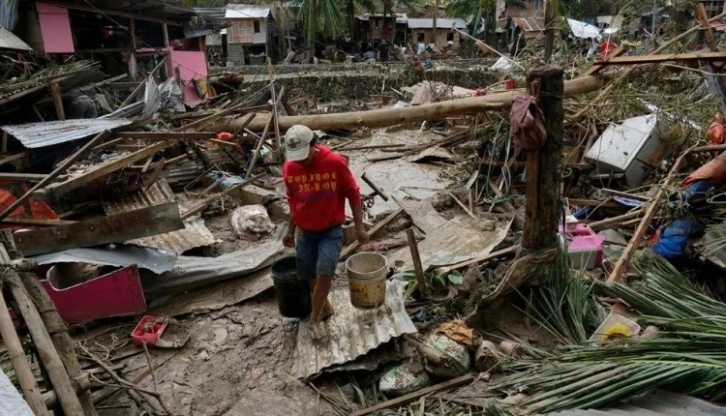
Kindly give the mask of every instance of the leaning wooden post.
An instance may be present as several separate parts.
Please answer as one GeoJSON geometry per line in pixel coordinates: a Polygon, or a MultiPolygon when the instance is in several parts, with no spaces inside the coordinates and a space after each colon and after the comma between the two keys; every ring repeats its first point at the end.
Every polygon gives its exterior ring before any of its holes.
{"type": "Polygon", "coordinates": [[[15,300],[19,310],[28,328],[41,360],[47,372],[65,414],[82,416],[85,414],[75,391],[69,376],[45,326],[36,308],[25,289],[19,276],[14,270],[8,269],[2,277],[8,285],[15,300]]]}
{"type": "Polygon", "coordinates": [[[527,151],[526,179],[527,177],[525,221],[522,238],[522,247],[525,251],[547,249],[555,247],[557,239],[558,225],[558,220],[560,212],[560,185],[561,181],[560,172],[563,131],[563,69],[553,66],[539,66],[534,68],[528,77],[528,86],[538,80],[540,87],[540,101],[547,133],[545,144],[541,149],[527,151]]]}
{"type": "Polygon", "coordinates": [[[35,415],[47,415],[48,413],[46,406],[22,347],[20,340],[16,332],[5,301],[2,292],[2,284],[0,284],[0,335],[8,351],[13,368],[16,373],[24,398],[35,415]]]}
{"type": "Polygon", "coordinates": [[[416,238],[413,228],[408,228],[406,231],[408,240],[408,244],[411,252],[412,260],[414,267],[418,284],[418,291],[421,299],[425,299],[428,298],[428,289],[426,285],[425,276],[421,261],[416,238]]]}
{"type": "Polygon", "coordinates": [[[86,416],[98,416],[95,409],[88,379],[83,373],[74,348],[74,342],[70,336],[64,322],[46,291],[42,287],[36,275],[32,273],[20,273],[21,279],[28,293],[35,304],[57,350],[71,380],[77,386],[78,396],[86,416]]]}

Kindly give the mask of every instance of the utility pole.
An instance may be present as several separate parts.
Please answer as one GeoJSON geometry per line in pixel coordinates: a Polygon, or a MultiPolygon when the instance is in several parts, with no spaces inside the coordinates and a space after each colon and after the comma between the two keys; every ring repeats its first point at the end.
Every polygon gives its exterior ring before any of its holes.
{"type": "Polygon", "coordinates": [[[547,0],[545,3],[545,54],[544,58],[545,62],[549,62],[554,49],[555,28],[554,26],[557,15],[558,1],[556,0],[547,0]]]}
{"type": "Polygon", "coordinates": [[[437,36],[438,32],[437,23],[437,17],[439,2],[439,0],[435,0],[434,3],[432,19],[433,31],[433,37],[432,42],[435,46],[439,46],[437,44],[437,36]]]}
{"type": "Polygon", "coordinates": [[[657,10],[657,0],[653,0],[652,22],[652,29],[651,27],[652,32],[652,36],[654,36],[655,38],[656,32],[657,10]]]}

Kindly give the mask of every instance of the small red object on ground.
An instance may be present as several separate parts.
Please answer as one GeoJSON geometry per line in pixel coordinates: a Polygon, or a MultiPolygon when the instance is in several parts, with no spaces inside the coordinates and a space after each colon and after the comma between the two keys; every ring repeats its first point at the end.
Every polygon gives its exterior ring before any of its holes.
{"type": "Polygon", "coordinates": [[[478,97],[487,95],[487,91],[482,89],[477,89],[475,93],[474,94],[475,97],[478,97]]]}
{"type": "Polygon", "coordinates": [[[145,344],[150,345],[155,345],[168,324],[168,317],[157,317],[149,315],[145,315],[139,322],[131,334],[132,342],[137,345],[141,345],[145,344]]]}

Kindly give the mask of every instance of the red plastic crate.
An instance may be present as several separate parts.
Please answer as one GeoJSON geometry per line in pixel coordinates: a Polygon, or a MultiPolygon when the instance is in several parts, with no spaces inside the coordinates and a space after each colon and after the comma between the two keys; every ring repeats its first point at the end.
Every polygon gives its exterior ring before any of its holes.
{"type": "Polygon", "coordinates": [[[157,317],[149,315],[145,315],[141,319],[131,334],[132,342],[137,345],[155,345],[159,339],[159,338],[168,325],[168,317],[157,317]]]}

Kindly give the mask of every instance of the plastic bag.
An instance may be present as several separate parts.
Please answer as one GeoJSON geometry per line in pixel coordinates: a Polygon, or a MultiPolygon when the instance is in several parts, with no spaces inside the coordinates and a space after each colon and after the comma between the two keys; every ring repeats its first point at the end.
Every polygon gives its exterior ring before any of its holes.
{"type": "Polygon", "coordinates": [[[402,395],[416,391],[431,384],[431,380],[423,365],[417,361],[408,361],[390,369],[384,373],[380,380],[379,385],[380,390],[383,394],[402,395]]]}
{"type": "Polygon", "coordinates": [[[254,241],[260,237],[273,231],[275,227],[270,218],[264,206],[260,205],[248,205],[237,208],[233,212],[231,218],[231,223],[234,230],[237,235],[254,241]]]}
{"type": "Polygon", "coordinates": [[[471,359],[467,348],[444,335],[433,333],[427,337],[423,343],[419,345],[419,351],[425,358],[427,363],[426,367],[426,371],[433,375],[444,378],[454,378],[462,375],[469,371],[471,364],[471,359]]]}

